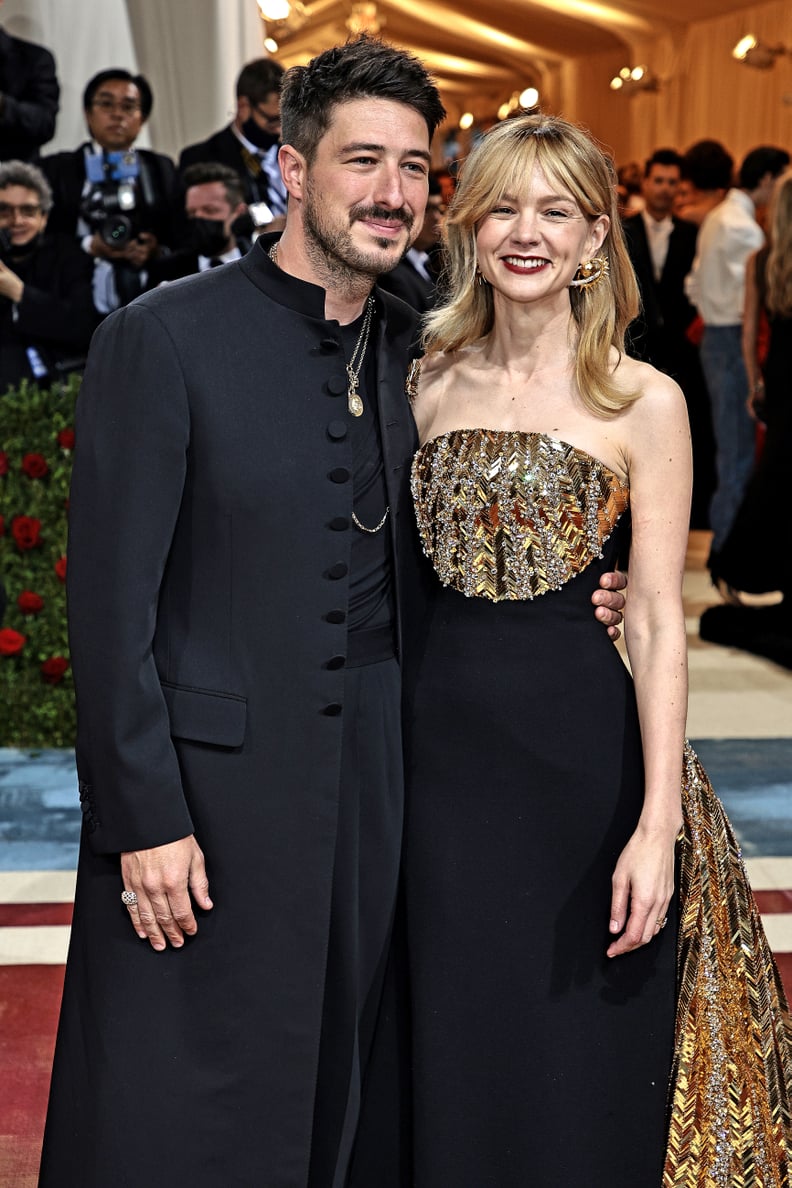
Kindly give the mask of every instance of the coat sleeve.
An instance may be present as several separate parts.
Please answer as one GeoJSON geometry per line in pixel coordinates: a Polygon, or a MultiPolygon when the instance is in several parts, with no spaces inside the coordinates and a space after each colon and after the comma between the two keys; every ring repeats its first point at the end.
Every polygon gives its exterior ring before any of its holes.
{"type": "Polygon", "coordinates": [[[153,847],[193,833],[153,653],[160,589],[182,498],[189,433],[187,394],[178,353],[158,317],[145,307],[135,306],[116,312],[100,328],[93,343],[78,404],[76,423],[77,443],[69,511],[68,596],[70,642],[78,709],[77,762],[81,798],[89,844],[98,853],[153,847]]]}
{"type": "Polygon", "coordinates": [[[46,143],[54,137],[59,101],[59,88],[53,55],[42,47],[30,46],[27,51],[26,60],[22,68],[23,84],[16,95],[3,93],[0,109],[0,130],[17,135],[22,135],[38,146],[46,143]]]}
{"type": "Polygon", "coordinates": [[[86,351],[98,318],[92,299],[93,263],[72,240],[68,239],[60,244],[57,254],[48,254],[47,259],[51,265],[46,283],[26,282],[22,298],[17,308],[18,315],[15,329],[21,334],[82,353],[86,351]]]}

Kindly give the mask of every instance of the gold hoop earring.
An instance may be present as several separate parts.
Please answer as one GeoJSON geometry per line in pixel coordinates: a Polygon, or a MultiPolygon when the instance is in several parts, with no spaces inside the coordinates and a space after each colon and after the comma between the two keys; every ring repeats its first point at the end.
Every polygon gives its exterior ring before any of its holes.
{"type": "Polygon", "coordinates": [[[580,263],[574,277],[570,283],[571,287],[591,288],[597,285],[600,281],[609,277],[609,259],[605,256],[599,256],[580,263]]]}

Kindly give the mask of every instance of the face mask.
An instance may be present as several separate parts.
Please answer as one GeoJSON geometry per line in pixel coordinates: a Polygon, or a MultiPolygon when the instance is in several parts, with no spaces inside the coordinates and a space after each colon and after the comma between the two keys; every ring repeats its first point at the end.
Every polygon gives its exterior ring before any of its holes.
{"type": "Polygon", "coordinates": [[[190,218],[189,223],[189,236],[191,247],[201,255],[210,257],[222,254],[226,250],[229,237],[222,219],[190,218]]]}
{"type": "Polygon", "coordinates": [[[262,129],[254,119],[250,118],[242,124],[241,130],[246,139],[257,147],[265,151],[268,150],[279,143],[279,135],[262,129]]]}

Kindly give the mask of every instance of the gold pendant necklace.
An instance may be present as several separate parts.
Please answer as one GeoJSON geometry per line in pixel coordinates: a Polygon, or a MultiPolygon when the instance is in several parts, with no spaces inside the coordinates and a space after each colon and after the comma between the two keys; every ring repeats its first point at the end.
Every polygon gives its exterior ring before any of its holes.
{"type": "Polygon", "coordinates": [[[367,300],[361,331],[350,359],[346,366],[348,381],[347,395],[349,412],[356,417],[361,416],[364,410],[363,403],[358,391],[359,377],[367,347],[374,309],[374,299],[371,294],[367,300]]]}
{"type": "MultiPolygon", "coordinates": [[[[373,317],[374,303],[374,295],[369,295],[366,304],[361,330],[350,359],[346,365],[348,408],[350,414],[356,417],[360,417],[364,410],[363,402],[358,390],[360,373],[366,352],[373,317]]],[[[279,241],[274,241],[268,252],[269,258],[278,267],[278,251],[279,241]]]]}

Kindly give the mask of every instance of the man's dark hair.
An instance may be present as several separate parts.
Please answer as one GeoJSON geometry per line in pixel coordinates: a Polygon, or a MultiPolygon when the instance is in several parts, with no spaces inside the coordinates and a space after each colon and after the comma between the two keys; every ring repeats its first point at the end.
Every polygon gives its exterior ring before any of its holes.
{"type": "Polygon", "coordinates": [[[219,182],[223,184],[228,202],[233,207],[244,201],[244,192],[241,177],[235,170],[218,162],[198,162],[184,169],[182,176],[182,181],[185,191],[193,186],[219,182]]]}
{"type": "Polygon", "coordinates": [[[772,146],[759,146],[748,153],[740,166],[738,178],[738,185],[747,191],[753,191],[768,172],[775,179],[786,169],[790,161],[790,155],[786,150],[772,146]]]}
{"type": "Polygon", "coordinates": [[[282,142],[293,145],[310,163],[314,159],[318,144],[330,125],[335,105],[363,98],[383,99],[401,103],[416,110],[425,120],[430,139],[446,115],[436,85],[418,58],[368,35],[363,36],[319,54],[305,66],[294,66],[286,72],[281,92],[282,142]]]}
{"type": "Polygon", "coordinates": [[[123,68],[109,68],[98,73],[88,82],[83,93],[83,108],[87,112],[92,105],[96,94],[105,83],[118,80],[134,84],[139,92],[142,116],[144,121],[148,119],[153,105],[153,95],[150,85],[142,75],[133,75],[127,70],[123,68]]]}
{"type": "Polygon", "coordinates": [[[272,92],[280,92],[284,71],[283,67],[271,58],[260,58],[247,63],[240,72],[236,84],[236,98],[247,98],[253,106],[264,102],[272,92]]]}
{"type": "Polygon", "coordinates": [[[706,139],[694,143],[685,153],[682,158],[681,176],[700,191],[711,191],[730,188],[733,180],[734,162],[731,156],[720,142],[706,139]]]}
{"type": "Polygon", "coordinates": [[[681,155],[675,150],[671,148],[659,148],[654,151],[650,157],[646,160],[644,170],[644,177],[648,177],[654,165],[679,168],[681,174],[682,160],[681,155]]]}

